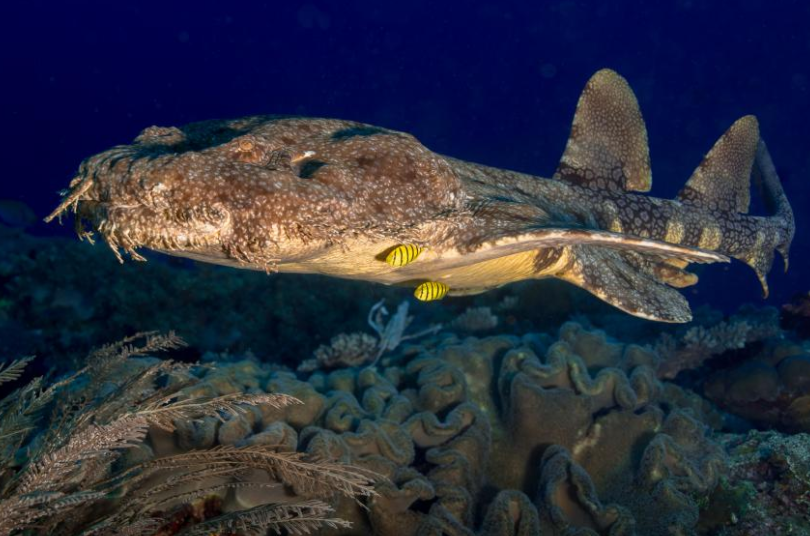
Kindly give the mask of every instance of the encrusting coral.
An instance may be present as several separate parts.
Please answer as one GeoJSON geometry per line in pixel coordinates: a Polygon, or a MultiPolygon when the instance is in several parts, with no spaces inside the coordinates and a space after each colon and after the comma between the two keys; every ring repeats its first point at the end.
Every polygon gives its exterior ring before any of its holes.
{"type": "MultiPolygon", "coordinates": [[[[178,424],[208,419],[234,423],[252,411],[275,410],[301,405],[301,401],[288,395],[238,392],[210,395],[199,393],[199,381],[190,365],[141,357],[154,352],[179,347],[183,342],[173,335],[144,334],[101,349],[90,356],[85,367],[49,384],[39,377],[0,401],[0,534],[95,535],[150,535],[159,533],[206,534],[223,531],[253,533],[270,529],[304,533],[319,527],[349,527],[349,522],[333,515],[329,501],[341,494],[353,499],[374,496],[375,473],[325,458],[313,459],[302,453],[280,449],[277,443],[253,443],[184,452],[165,440],[179,433],[178,424]],[[182,506],[218,494],[224,497],[219,511],[196,525],[172,527],[174,513],[182,506]],[[243,490],[262,490],[262,499],[248,506],[227,500],[228,495],[243,490]],[[38,428],[38,420],[48,423],[38,428]]],[[[28,360],[19,360],[0,370],[0,384],[18,379],[28,360]]]]}

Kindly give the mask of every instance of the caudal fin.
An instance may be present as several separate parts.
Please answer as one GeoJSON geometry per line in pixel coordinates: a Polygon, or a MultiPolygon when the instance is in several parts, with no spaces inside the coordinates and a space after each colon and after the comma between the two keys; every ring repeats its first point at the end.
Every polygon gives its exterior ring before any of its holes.
{"type": "Polygon", "coordinates": [[[783,259],[785,272],[789,266],[789,251],[795,232],[795,222],[792,209],[783,189],[765,142],[760,140],[758,144],[753,173],[754,180],[762,194],[766,209],[773,214],[767,218],[775,237],[772,242],[772,247],[779,252],[783,259]]]}

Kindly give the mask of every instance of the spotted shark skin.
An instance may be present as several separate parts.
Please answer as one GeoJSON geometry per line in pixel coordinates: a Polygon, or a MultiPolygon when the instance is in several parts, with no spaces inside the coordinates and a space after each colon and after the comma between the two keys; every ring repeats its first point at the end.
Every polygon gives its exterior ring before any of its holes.
{"type": "Polygon", "coordinates": [[[85,160],[49,221],[72,209],[80,237],[101,236],[120,259],[121,251],[140,261],[139,247],[227,266],[277,272],[311,273],[413,287],[430,280],[450,287],[450,295],[475,294],[519,280],[552,277],[571,282],[630,314],[657,321],[684,322],[691,320],[689,305],[677,289],[697,283],[697,277],[686,269],[689,264],[741,260],[755,269],[767,295],[765,279],[777,250],[786,262],[795,227],[792,212],[753,116],[740,118],[717,142],[674,201],[641,195],[651,189],[651,175],[646,130],[635,96],[625,80],[613,71],[601,70],[590,79],[580,97],[566,150],[553,177],[543,178],[462,161],[430,151],[409,134],[349,121],[271,116],[147,128],[129,145],[118,146],[85,160]],[[390,266],[385,255],[404,243],[424,249],[416,260],[404,266],[390,266]],[[770,216],[748,216],[752,176],[764,195],[770,216]]]}

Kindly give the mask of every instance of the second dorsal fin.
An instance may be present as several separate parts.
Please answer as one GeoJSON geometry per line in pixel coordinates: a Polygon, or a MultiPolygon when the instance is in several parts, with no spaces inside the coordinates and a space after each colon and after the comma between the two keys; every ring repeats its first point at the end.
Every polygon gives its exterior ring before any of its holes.
{"type": "Polygon", "coordinates": [[[646,192],[650,190],[652,181],[646,128],[635,96],[625,79],[612,70],[604,69],[597,72],[588,82],[579,100],[566,148],[554,177],[581,186],[596,189],[628,190],[646,192]]]}
{"type": "Polygon", "coordinates": [[[759,131],[757,119],[750,115],[737,120],[716,143],[694,172],[678,195],[678,201],[708,209],[742,213],[748,213],[750,201],[750,179],[759,141],[759,131]]]}

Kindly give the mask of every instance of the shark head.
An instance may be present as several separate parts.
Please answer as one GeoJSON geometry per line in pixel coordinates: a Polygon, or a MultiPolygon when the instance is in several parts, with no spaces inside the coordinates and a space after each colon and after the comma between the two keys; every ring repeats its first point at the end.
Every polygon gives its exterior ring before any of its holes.
{"type": "Polygon", "coordinates": [[[460,198],[457,179],[442,158],[433,155],[412,136],[358,123],[332,120],[284,118],[262,116],[230,121],[209,121],[179,127],[149,127],[129,145],[118,146],[84,160],[63,200],[47,221],[72,208],[80,225],[83,220],[109,244],[121,259],[121,250],[140,260],[139,247],[202,260],[269,270],[281,264],[306,262],[355,234],[368,238],[391,236],[443,211],[455,209],[460,198]]]}

